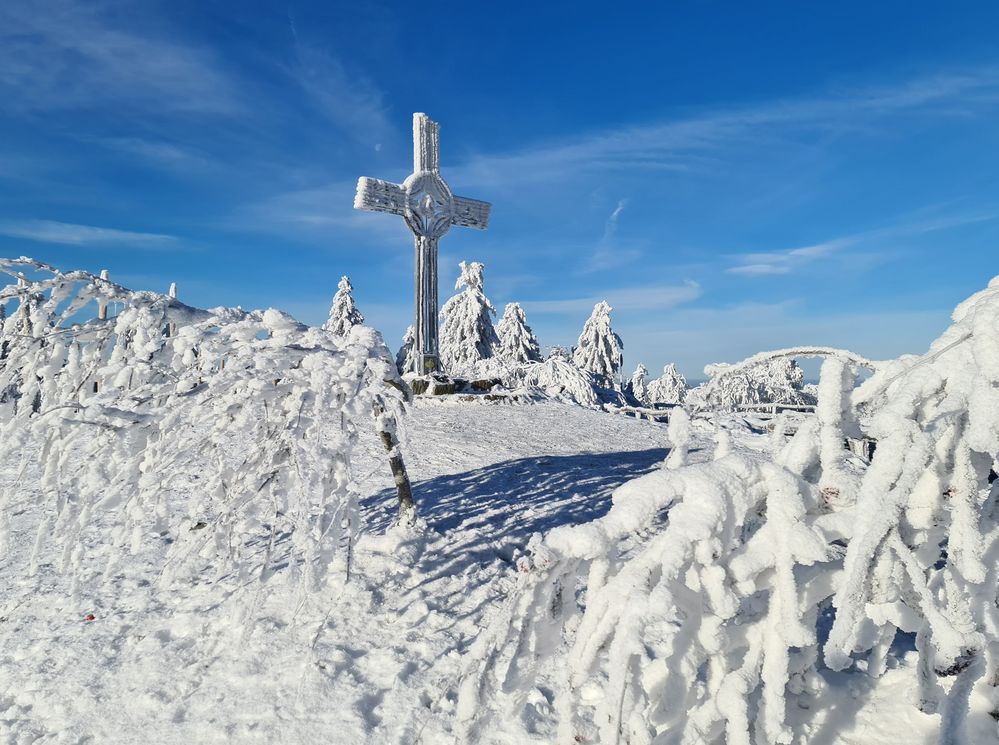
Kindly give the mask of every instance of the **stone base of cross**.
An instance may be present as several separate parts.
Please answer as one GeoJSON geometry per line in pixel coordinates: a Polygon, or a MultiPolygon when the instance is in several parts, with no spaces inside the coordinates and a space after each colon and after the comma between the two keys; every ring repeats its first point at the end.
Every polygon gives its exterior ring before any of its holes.
{"type": "Polygon", "coordinates": [[[365,177],[359,178],[354,204],[357,209],[401,215],[415,237],[415,340],[414,369],[408,372],[427,374],[441,370],[438,336],[438,240],[454,225],[482,230],[487,229],[491,205],[486,202],[454,196],[440,173],[439,125],[421,112],[413,114],[414,170],[401,184],[365,177]]]}

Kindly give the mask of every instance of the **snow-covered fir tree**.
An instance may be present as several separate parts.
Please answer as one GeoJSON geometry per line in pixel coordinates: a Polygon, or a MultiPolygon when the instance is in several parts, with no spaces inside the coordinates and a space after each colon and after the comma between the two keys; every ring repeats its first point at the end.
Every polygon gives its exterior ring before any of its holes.
{"type": "Polygon", "coordinates": [[[648,400],[650,404],[682,404],[687,397],[688,387],[685,377],[678,372],[673,363],[669,363],[664,367],[663,374],[649,384],[648,393],[648,400]]]}
{"type": "Polygon", "coordinates": [[[408,326],[403,338],[403,343],[396,355],[396,364],[398,371],[403,374],[416,371],[416,362],[415,345],[416,343],[414,326],[408,326]]]}
{"type": "Polygon", "coordinates": [[[352,293],[353,287],[347,276],[343,276],[338,285],[338,290],[334,296],[328,318],[323,327],[327,331],[340,336],[346,336],[352,327],[363,324],[364,317],[356,307],[352,293]]]}
{"type": "Polygon", "coordinates": [[[647,382],[648,370],[643,364],[639,363],[632,375],[627,386],[627,392],[636,404],[643,406],[649,404],[649,390],[647,382]]]}
{"type": "Polygon", "coordinates": [[[499,343],[496,355],[513,364],[521,364],[541,361],[542,357],[539,344],[531,329],[527,324],[525,313],[519,303],[508,303],[506,307],[502,318],[496,327],[499,343]]]}
{"type": "Polygon", "coordinates": [[[577,367],[593,374],[601,385],[613,387],[617,381],[623,362],[622,348],[623,344],[619,336],[612,330],[610,315],[612,308],[605,300],[596,304],[590,317],[585,324],[573,354],[573,360],[577,367]]]}
{"type": "Polygon", "coordinates": [[[445,372],[454,375],[475,375],[484,366],[480,364],[493,357],[500,344],[492,320],[496,310],[483,292],[483,279],[484,265],[480,262],[463,262],[459,264],[461,272],[454,288],[461,291],[446,302],[441,311],[441,322],[439,348],[441,364],[445,372]]]}

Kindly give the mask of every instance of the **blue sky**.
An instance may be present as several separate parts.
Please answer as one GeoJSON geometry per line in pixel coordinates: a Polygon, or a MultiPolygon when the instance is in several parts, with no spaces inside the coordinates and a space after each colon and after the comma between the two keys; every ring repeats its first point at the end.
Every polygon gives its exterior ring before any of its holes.
{"type": "Polygon", "coordinates": [[[359,307],[395,348],[411,320],[412,248],[401,219],[352,211],[352,191],[360,174],[399,181],[411,170],[411,112],[423,110],[442,123],[442,171],[456,193],[494,203],[489,232],[455,229],[442,240],[441,300],[446,299],[462,258],[486,263],[486,292],[497,306],[520,300],[543,346],[573,343],[594,301],[609,299],[629,372],[639,360],[654,370],[670,360],[695,379],[708,361],[736,360],[762,349],[809,343],[844,346],[878,359],[922,350],[946,325],[951,307],[999,273],[999,5],[988,3],[725,3],[702,0],[658,4],[231,2],[89,2],[5,0],[0,15],[0,254],[32,256],[65,268],[109,269],[116,280],[137,288],[164,290],[176,280],[183,300],[202,306],[280,307],[313,324],[323,319],[341,273],[351,275],[359,307]]]}

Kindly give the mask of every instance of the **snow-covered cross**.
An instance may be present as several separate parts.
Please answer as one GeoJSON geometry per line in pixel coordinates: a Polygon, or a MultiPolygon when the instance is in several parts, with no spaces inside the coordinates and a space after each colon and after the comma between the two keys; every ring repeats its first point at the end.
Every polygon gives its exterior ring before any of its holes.
{"type": "Polygon", "coordinates": [[[483,230],[487,228],[491,205],[486,202],[454,196],[440,174],[439,124],[421,112],[413,115],[414,157],[414,171],[401,185],[378,179],[360,177],[353,206],[358,209],[402,215],[415,237],[416,272],[415,324],[416,336],[415,373],[429,373],[440,369],[438,350],[438,280],[437,263],[439,239],[454,225],[483,230]]]}

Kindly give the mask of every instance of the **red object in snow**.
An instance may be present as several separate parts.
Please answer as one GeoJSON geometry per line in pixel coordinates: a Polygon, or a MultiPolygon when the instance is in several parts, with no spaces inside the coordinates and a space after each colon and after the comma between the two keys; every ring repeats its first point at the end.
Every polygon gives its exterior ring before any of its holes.
{"type": "Polygon", "coordinates": [[[85,620],[89,622],[89,621],[93,621],[96,619],[95,618],[94,614],[88,614],[85,620]]]}

